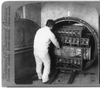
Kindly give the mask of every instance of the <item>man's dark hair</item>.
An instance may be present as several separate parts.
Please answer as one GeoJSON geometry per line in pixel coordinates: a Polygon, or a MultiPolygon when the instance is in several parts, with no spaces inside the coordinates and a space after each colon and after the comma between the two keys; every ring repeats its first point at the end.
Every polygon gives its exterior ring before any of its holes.
{"type": "Polygon", "coordinates": [[[50,27],[55,25],[55,23],[52,19],[48,19],[50,20],[47,20],[46,26],[50,27]]]}

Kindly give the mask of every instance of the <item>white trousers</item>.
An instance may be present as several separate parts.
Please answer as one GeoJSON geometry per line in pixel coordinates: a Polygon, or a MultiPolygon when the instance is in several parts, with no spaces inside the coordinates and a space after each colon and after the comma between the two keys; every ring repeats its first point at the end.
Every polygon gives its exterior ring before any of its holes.
{"type": "Polygon", "coordinates": [[[50,67],[51,63],[49,53],[48,55],[48,51],[35,51],[34,49],[34,53],[36,64],[36,70],[38,77],[38,79],[42,79],[42,82],[47,82],[49,79],[50,67]],[[42,63],[44,65],[43,74],[42,73],[42,63]]]}

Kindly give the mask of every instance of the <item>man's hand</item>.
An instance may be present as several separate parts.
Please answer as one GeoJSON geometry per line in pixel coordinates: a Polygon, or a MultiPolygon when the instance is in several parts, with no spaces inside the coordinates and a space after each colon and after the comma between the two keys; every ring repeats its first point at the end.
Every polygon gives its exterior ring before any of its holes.
{"type": "Polygon", "coordinates": [[[56,55],[61,56],[61,48],[55,48],[55,53],[56,55]]]}

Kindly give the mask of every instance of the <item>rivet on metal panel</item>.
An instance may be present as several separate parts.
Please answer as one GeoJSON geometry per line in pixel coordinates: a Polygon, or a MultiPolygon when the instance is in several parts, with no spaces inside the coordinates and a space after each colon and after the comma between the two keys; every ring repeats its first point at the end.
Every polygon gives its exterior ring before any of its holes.
{"type": "Polygon", "coordinates": [[[79,21],[82,22],[82,20],[79,21]]]}
{"type": "Polygon", "coordinates": [[[85,23],[84,20],[83,23],[85,23]]]}

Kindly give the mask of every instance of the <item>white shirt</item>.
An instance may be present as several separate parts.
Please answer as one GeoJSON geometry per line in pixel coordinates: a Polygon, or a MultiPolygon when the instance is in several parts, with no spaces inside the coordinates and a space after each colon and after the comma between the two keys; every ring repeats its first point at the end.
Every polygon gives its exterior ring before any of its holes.
{"type": "Polygon", "coordinates": [[[39,29],[36,33],[34,40],[34,49],[37,50],[41,51],[46,50],[48,50],[49,44],[52,42],[55,46],[59,48],[59,42],[58,44],[57,40],[55,36],[51,31],[49,27],[45,26],[45,27],[39,29]]]}

